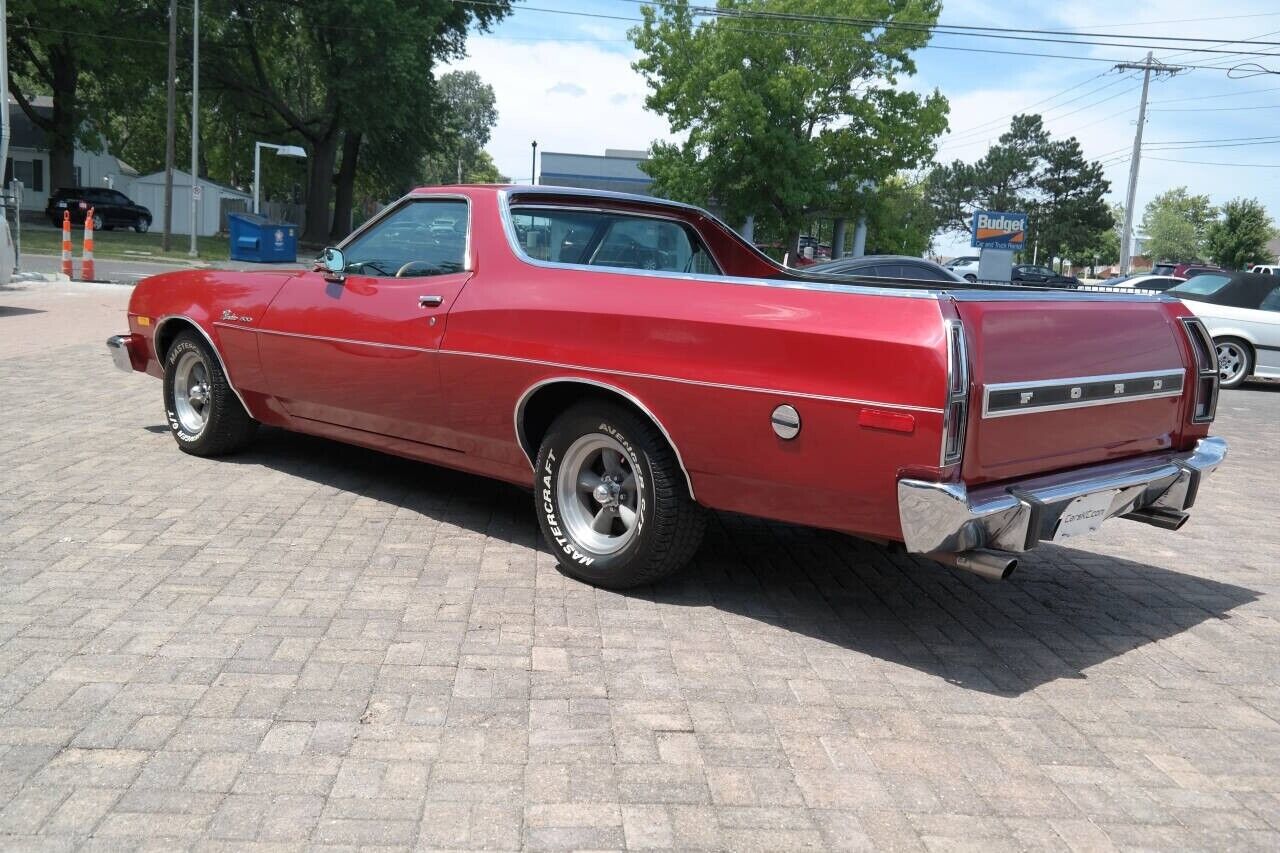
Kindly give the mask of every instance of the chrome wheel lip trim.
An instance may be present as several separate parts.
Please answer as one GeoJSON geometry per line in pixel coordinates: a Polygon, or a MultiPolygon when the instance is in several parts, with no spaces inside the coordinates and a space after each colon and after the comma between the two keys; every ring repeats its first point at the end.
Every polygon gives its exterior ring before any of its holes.
{"type": "MultiPolygon", "coordinates": [[[[588,469],[601,452],[610,451],[617,453],[627,469],[633,469],[633,464],[624,447],[616,439],[601,433],[588,433],[575,440],[563,454],[555,485],[561,520],[565,531],[571,537],[578,548],[594,556],[607,556],[623,551],[636,537],[640,525],[634,524],[619,534],[602,534],[592,528],[594,518],[582,498],[582,492],[578,484],[584,470],[588,469]]],[[[642,489],[641,480],[632,474],[636,484],[634,490],[622,504],[638,513],[640,505],[639,494],[642,489]]]]}

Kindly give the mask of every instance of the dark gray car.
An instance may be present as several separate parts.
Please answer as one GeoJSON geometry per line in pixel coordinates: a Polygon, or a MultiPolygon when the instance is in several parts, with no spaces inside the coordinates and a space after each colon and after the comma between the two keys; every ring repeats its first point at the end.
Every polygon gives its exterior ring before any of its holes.
{"type": "Polygon", "coordinates": [[[969,284],[967,280],[956,273],[930,261],[917,257],[890,255],[873,255],[833,260],[808,267],[805,272],[812,275],[844,275],[913,280],[918,281],[969,284]]]}

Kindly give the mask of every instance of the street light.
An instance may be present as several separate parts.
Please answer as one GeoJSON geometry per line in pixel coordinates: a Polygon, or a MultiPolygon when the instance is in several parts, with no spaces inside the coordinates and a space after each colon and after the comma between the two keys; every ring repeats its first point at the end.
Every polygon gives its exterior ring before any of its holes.
{"type": "Polygon", "coordinates": [[[253,212],[257,215],[260,211],[260,154],[262,148],[276,150],[277,156],[303,159],[307,156],[305,150],[298,146],[292,145],[279,145],[260,141],[255,143],[254,160],[254,173],[253,212]]]}

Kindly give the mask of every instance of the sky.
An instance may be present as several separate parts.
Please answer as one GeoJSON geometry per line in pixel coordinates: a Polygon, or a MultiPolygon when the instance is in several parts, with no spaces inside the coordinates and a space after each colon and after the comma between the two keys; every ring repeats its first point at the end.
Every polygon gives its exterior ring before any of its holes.
{"type": "MultiPolygon", "coordinates": [[[[1015,112],[1040,112],[1053,137],[1076,136],[1086,156],[1104,163],[1113,202],[1124,201],[1141,87],[1141,75],[1113,70],[1113,63],[1141,61],[1149,47],[1165,63],[1211,66],[1153,78],[1135,208],[1140,212],[1153,195],[1180,184],[1218,204],[1237,196],[1257,197],[1280,220],[1280,73],[1255,73],[1249,62],[1280,72],[1280,9],[1273,0],[1137,0],[1062,0],[1053,4],[1026,0],[998,4],[983,0],[943,0],[939,23],[1117,34],[1125,46],[1076,45],[938,34],[916,56],[918,73],[900,85],[923,92],[937,89],[950,100],[950,131],[940,139],[936,161],[977,160],[1007,127],[1015,112]],[[1189,53],[1188,48],[1275,53],[1276,59],[1227,53],[1189,53]],[[1164,41],[1161,37],[1212,39],[1229,43],[1164,41]],[[972,50],[1032,52],[1038,57],[976,52],[972,50]],[[1273,43],[1245,46],[1238,39],[1273,43]]],[[[489,33],[472,33],[467,56],[450,67],[476,70],[495,90],[499,118],[488,147],[501,171],[520,183],[529,181],[533,139],[542,151],[603,154],[606,148],[645,149],[655,140],[672,138],[665,118],[645,109],[646,83],[630,66],[638,56],[625,34],[639,16],[638,0],[528,0],[489,33]]],[[[934,250],[949,255],[966,251],[965,238],[943,237],[934,250]]]]}

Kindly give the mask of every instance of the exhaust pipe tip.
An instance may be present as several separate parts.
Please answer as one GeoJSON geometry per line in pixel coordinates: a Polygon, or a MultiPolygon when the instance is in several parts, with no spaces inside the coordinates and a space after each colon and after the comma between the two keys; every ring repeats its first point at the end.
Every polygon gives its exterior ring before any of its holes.
{"type": "Polygon", "coordinates": [[[931,559],[950,567],[966,571],[993,581],[1006,580],[1018,567],[1018,558],[1010,554],[983,549],[974,549],[968,551],[953,553],[937,553],[929,555],[931,559]]]}

